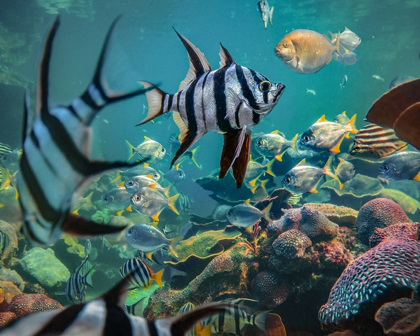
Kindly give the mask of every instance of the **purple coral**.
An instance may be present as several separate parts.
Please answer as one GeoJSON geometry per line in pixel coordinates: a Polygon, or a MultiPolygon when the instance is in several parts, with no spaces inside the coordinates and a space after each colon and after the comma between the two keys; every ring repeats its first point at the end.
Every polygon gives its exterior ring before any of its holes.
{"type": "Polygon", "coordinates": [[[363,326],[368,322],[372,322],[376,311],[382,304],[403,297],[407,297],[413,291],[420,276],[420,248],[419,243],[413,240],[406,241],[402,240],[387,240],[363,254],[346,268],[331,290],[328,302],[320,308],[318,316],[324,328],[332,330],[343,330],[347,328],[354,329],[363,326]]]}
{"type": "Polygon", "coordinates": [[[277,235],[288,230],[295,229],[299,230],[305,233],[308,237],[312,238],[320,235],[337,236],[339,227],[338,225],[329,220],[324,214],[306,204],[300,208],[287,210],[283,216],[278,220],[269,225],[267,231],[269,235],[277,235]]]}
{"type": "Polygon", "coordinates": [[[417,223],[401,223],[397,224],[391,225],[385,228],[375,228],[374,232],[369,239],[369,243],[370,247],[373,247],[384,241],[386,239],[409,239],[418,240],[418,236],[419,224],[417,223]]]}
{"type": "Polygon", "coordinates": [[[277,239],[272,244],[274,251],[278,257],[283,257],[289,259],[294,259],[302,257],[304,255],[306,248],[312,245],[311,241],[306,234],[296,229],[292,229],[285,232],[279,235],[277,239]]]}
{"type": "Polygon", "coordinates": [[[356,237],[361,240],[364,244],[368,245],[369,239],[374,232],[375,228],[384,228],[391,225],[399,223],[406,223],[411,222],[401,207],[396,203],[391,200],[384,198],[377,198],[364,204],[361,208],[357,217],[356,224],[356,231],[357,229],[356,237]]]}
{"type": "Polygon", "coordinates": [[[287,286],[282,278],[276,273],[272,271],[263,271],[258,274],[255,278],[252,283],[252,291],[255,297],[258,301],[259,305],[265,309],[272,309],[276,307],[285,301],[286,301],[288,294],[288,290],[287,286]]]}

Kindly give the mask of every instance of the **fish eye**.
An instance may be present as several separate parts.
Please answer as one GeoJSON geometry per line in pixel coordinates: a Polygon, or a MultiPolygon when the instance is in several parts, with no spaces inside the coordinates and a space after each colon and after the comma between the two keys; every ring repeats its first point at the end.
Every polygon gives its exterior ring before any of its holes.
{"type": "Polygon", "coordinates": [[[159,176],[158,174],[154,174],[153,176],[156,180],[157,178],[158,180],[159,176]]]}
{"type": "Polygon", "coordinates": [[[270,90],[272,85],[271,82],[270,82],[266,80],[267,81],[264,81],[260,82],[259,87],[260,91],[265,92],[271,91],[270,90]]]}
{"type": "Polygon", "coordinates": [[[284,43],[284,48],[288,48],[288,43],[284,43]]]}
{"type": "Polygon", "coordinates": [[[291,182],[291,178],[290,177],[286,177],[288,178],[285,178],[284,182],[285,180],[285,184],[286,182],[287,184],[291,182]]]}
{"type": "Polygon", "coordinates": [[[106,196],[103,198],[104,202],[108,202],[109,198],[110,197],[106,196]]]}
{"type": "Polygon", "coordinates": [[[179,176],[182,177],[183,177],[183,173],[181,172],[179,172],[179,176]]]}
{"type": "Polygon", "coordinates": [[[384,171],[389,171],[389,166],[388,165],[384,165],[383,168],[384,171]]]}
{"type": "Polygon", "coordinates": [[[303,139],[305,142],[309,142],[310,138],[308,135],[305,135],[303,138],[303,139]]]}
{"type": "Polygon", "coordinates": [[[161,150],[162,154],[163,153],[165,152],[165,148],[162,147],[161,150]]]}
{"type": "Polygon", "coordinates": [[[127,186],[133,186],[134,184],[133,180],[129,180],[127,184],[129,185],[127,186]]]}
{"type": "Polygon", "coordinates": [[[131,228],[128,230],[128,235],[131,235],[133,232],[131,228]]]}
{"type": "Polygon", "coordinates": [[[262,146],[263,145],[263,141],[261,140],[260,139],[257,143],[258,146],[262,146]]]}

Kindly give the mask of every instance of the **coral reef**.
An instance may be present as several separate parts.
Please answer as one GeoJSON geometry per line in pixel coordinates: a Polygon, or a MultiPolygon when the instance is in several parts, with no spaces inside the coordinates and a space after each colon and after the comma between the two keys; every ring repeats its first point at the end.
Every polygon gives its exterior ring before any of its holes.
{"type": "Polygon", "coordinates": [[[35,247],[28,251],[27,253],[19,262],[25,272],[36,278],[41,285],[49,288],[60,285],[66,282],[70,276],[70,272],[63,263],[55,257],[54,251],[50,249],[43,249],[39,247],[35,247]]]}
{"type": "Polygon", "coordinates": [[[11,302],[7,310],[15,313],[18,318],[22,317],[28,314],[52,310],[59,309],[63,307],[60,303],[54,300],[43,294],[19,294],[14,297],[11,302]]]}
{"type": "Polygon", "coordinates": [[[377,198],[364,204],[361,208],[358,215],[356,223],[356,237],[363,243],[367,245],[369,244],[369,239],[376,228],[383,228],[393,224],[411,222],[401,207],[396,203],[385,198],[377,198]]]}
{"type": "Polygon", "coordinates": [[[6,326],[14,321],[18,318],[15,313],[11,312],[0,312],[0,328],[2,328],[6,326]]]}
{"type": "Polygon", "coordinates": [[[308,237],[313,238],[320,235],[335,236],[338,234],[338,225],[330,221],[325,215],[305,204],[304,206],[300,208],[287,210],[283,216],[279,220],[272,223],[268,226],[267,234],[272,235],[277,235],[288,230],[295,229],[299,230],[306,234],[308,237]]]}
{"type": "Polygon", "coordinates": [[[383,242],[365,253],[347,267],[331,290],[328,302],[320,308],[318,317],[322,324],[323,328],[330,330],[341,330],[350,329],[358,332],[370,328],[378,330],[378,325],[372,323],[375,312],[382,304],[411,294],[415,287],[420,276],[420,248],[418,243],[412,240],[394,240],[390,239],[383,242]]]}
{"type": "Polygon", "coordinates": [[[341,226],[342,225],[351,227],[355,225],[358,213],[359,212],[349,207],[343,206],[339,206],[334,204],[326,203],[306,203],[305,205],[324,214],[329,220],[341,226]]]}
{"type": "Polygon", "coordinates": [[[384,304],[377,312],[374,319],[383,327],[384,334],[392,336],[413,336],[420,335],[420,285],[418,285],[416,290],[413,294],[411,299],[407,298],[398,299],[398,300],[384,304]]]}
{"type": "Polygon", "coordinates": [[[0,266],[0,279],[3,281],[9,281],[13,283],[17,286],[22,290],[26,289],[25,288],[25,283],[21,276],[14,270],[11,270],[0,266]]]}
{"type": "Polygon", "coordinates": [[[285,232],[279,235],[277,239],[273,243],[273,249],[276,255],[283,258],[290,259],[294,259],[302,257],[304,255],[306,248],[312,245],[311,241],[306,234],[296,229],[292,229],[285,232]]]}
{"type": "Polygon", "coordinates": [[[286,284],[284,280],[276,273],[272,271],[263,271],[258,274],[254,279],[252,283],[252,292],[259,305],[264,309],[273,309],[284,302],[287,298],[289,292],[286,284]]]}
{"type": "Polygon", "coordinates": [[[13,283],[9,281],[0,281],[0,288],[3,290],[4,294],[4,300],[7,304],[11,304],[10,303],[14,297],[15,296],[19,294],[22,294],[22,291],[13,283]]]}
{"type": "Polygon", "coordinates": [[[409,239],[418,240],[419,232],[419,223],[400,223],[398,224],[391,225],[385,228],[375,228],[374,232],[369,239],[369,243],[370,247],[373,247],[384,241],[386,239],[409,239]]]}

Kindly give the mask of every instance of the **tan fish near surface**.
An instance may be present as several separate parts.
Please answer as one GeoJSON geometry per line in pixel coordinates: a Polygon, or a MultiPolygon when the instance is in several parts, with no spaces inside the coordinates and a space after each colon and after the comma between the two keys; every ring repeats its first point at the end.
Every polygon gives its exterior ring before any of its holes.
{"type": "Polygon", "coordinates": [[[282,40],[277,45],[275,49],[276,55],[292,70],[298,73],[302,73],[306,74],[319,72],[318,71],[331,61],[333,54],[336,53],[341,57],[340,48],[340,34],[337,34],[337,39],[336,44],[332,44],[330,40],[323,35],[311,30],[302,29],[298,29],[284,36],[282,40]]]}
{"type": "Polygon", "coordinates": [[[387,157],[396,152],[406,148],[407,144],[399,139],[396,135],[393,129],[381,127],[374,124],[370,124],[365,126],[356,134],[353,145],[349,154],[359,157],[375,159],[379,159],[387,157]]]}

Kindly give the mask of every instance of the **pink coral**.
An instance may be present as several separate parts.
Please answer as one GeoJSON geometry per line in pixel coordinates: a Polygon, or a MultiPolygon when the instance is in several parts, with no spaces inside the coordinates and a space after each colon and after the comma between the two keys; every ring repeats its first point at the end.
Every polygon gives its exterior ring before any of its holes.
{"type": "Polygon", "coordinates": [[[374,232],[369,240],[369,244],[372,248],[377,245],[386,239],[409,239],[418,240],[418,236],[419,224],[417,223],[400,223],[389,226],[385,228],[375,228],[374,232]]]}
{"type": "Polygon", "coordinates": [[[401,207],[396,203],[391,200],[384,198],[376,198],[364,204],[361,208],[357,217],[356,223],[357,237],[364,244],[368,245],[369,239],[374,232],[375,228],[384,228],[394,224],[411,222],[401,207]]]}
{"type": "Polygon", "coordinates": [[[7,310],[15,313],[17,317],[22,317],[28,314],[58,309],[63,308],[63,306],[57,301],[50,298],[43,294],[19,294],[14,297],[11,302],[7,310]]]}
{"type": "Polygon", "coordinates": [[[299,258],[303,256],[307,247],[311,246],[312,244],[311,240],[302,232],[296,229],[292,229],[285,232],[279,235],[277,239],[272,244],[274,251],[278,257],[283,257],[289,259],[294,259],[299,258]]]}

